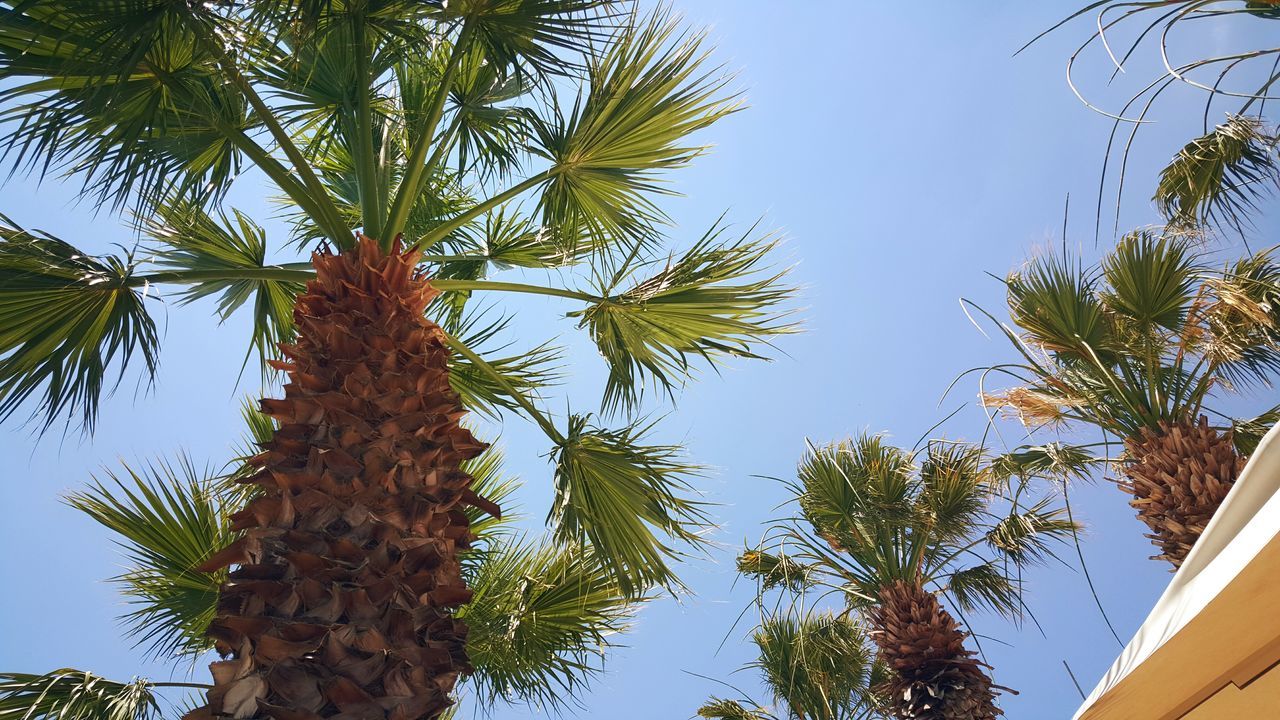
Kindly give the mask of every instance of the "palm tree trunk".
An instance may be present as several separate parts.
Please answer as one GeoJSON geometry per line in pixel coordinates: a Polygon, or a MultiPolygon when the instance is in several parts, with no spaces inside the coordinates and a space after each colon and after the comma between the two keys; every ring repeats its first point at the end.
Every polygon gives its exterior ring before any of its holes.
{"type": "Polygon", "coordinates": [[[991,720],[1004,713],[995,705],[995,689],[984,667],[964,645],[967,635],[934,595],[920,584],[898,581],[881,589],[879,603],[869,614],[875,631],[872,635],[882,658],[893,673],[877,690],[885,698],[889,710],[899,720],[991,720]]]}
{"type": "Polygon", "coordinates": [[[1234,483],[1247,460],[1235,450],[1231,432],[1222,433],[1210,427],[1206,416],[1200,416],[1199,422],[1161,423],[1158,430],[1144,429],[1141,436],[1125,440],[1127,457],[1123,466],[1127,481],[1119,484],[1134,496],[1130,503],[1137,511],[1138,516],[1151,531],[1147,536],[1163,552],[1151,558],[1168,560],[1176,569],[1181,565],[1234,483]]]}
{"type": "Polygon", "coordinates": [[[297,342],[281,347],[285,359],[275,365],[288,374],[284,400],[263,399],[262,409],[281,423],[255,462],[262,469],[250,479],[261,492],[232,518],[243,538],[215,555],[202,570],[238,565],[221,589],[217,616],[208,631],[223,659],[210,665],[215,680],[206,705],[191,712],[187,719],[220,717],[313,720],[320,718],[417,720],[438,717],[451,703],[450,694],[460,674],[470,670],[464,646],[468,628],[451,614],[472,596],[461,577],[458,552],[473,539],[462,504],[497,510],[468,489],[472,479],[458,467],[486,447],[458,424],[464,412],[448,381],[448,353],[440,329],[424,317],[424,308],[437,292],[416,273],[416,253],[383,252],[375,241],[361,237],[355,247],[338,254],[315,254],[316,277],[296,303],[297,342]]]}

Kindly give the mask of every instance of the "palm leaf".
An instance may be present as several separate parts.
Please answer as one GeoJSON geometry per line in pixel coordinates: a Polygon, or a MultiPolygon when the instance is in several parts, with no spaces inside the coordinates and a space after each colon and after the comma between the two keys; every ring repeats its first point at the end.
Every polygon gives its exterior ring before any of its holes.
{"type": "Polygon", "coordinates": [[[493,418],[499,417],[502,410],[519,411],[520,403],[510,395],[512,390],[523,395],[530,395],[545,387],[556,384],[561,376],[560,367],[561,354],[558,348],[548,343],[532,349],[509,355],[502,354],[509,348],[509,344],[490,347],[507,327],[508,319],[499,319],[486,325],[479,314],[463,322],[455,332],[466,346],[484,357],[486,367],[479,367],[460,354],[454,354],[450,360],[450,383],[468,409],[493,418]],[[495,379],[494,373],[500,374],[502,381],[495,379]]]}
{"type": "Polygon", "coordinates": [[[0,215],[0,420],[13,414],[24,401],[40,391],[40,408],[46,429],[59,415],[79,415],[85,430],[93,431],[101,396],[115,387],[108,375],[115,369],[117,384],[132,361],[140,354],[148,380],[155,375],[160,340],[153,320],[144,308],[144,294],[133,285],[135,266],[131,257],[88,256],[64,241],[48,235],[23,230],[0,215]]]}
{"type": "MultiPolygon", "coordinates": [[[[189,203],[164,205],[157,208],[157,216],[142,221],[142,228],[151,238],[164,245],[157,258],[157,264],[164,269],[182,272],[215,274],[225,270],[230,277],[237,270],[272,267],[267,261],[266,231],[243,213],[234,209],[231,217],[221,213],[216,217],[189,203]]],[[[218,295],[217,312],[222,321],[253,300],[253,331],[249,352],[256,352],[263,361],[276,356],[278,344],[291,340],[294,332],[293,315],[294,300],[306,287],[300,282],[264,279],[237,279],[229,277],[212,279],[190,285],[179,294],[180,302],[184,304],[209,296],[218,295]]]]}
{"type": "Polygon", "coordinates": [[[1207,224],[1216,220],[1225,220],[1237,226],[1257,208],[1257,202],[1280,181],[1280,160],[1277,156],[1277,137],[1259,118],[1233,115],[1212,131],[1189,142],[1162,171],[1154,198],[1161,211],[1172,224],[1187,226],[1207,224]]]}
{"type": "Polygon", "coordinates": [[[0,673],[0,720],[160,720],[161,709],[154,691],[155,685],[144,679],[136,679],[127,683],[111,681],[88,672],[70,669],[59,669],[43,675],[15,673],[0,673]]]}
{"type": "Polygon", "coordinates": [[[780,284],[785,273],[761,273],[761,265],[777,243],[772,238],[750,239],[750,231],[736,242],[721,242],[722,226],[713,227],[687,252],[666,262],[656,274],[634,282],[628,290],[615,294],[613,289],[637,274],[638,268],[629,264],[620,269],[598,293],[605,299],[569,316],[580,318],[580,325],[587,328],[611,370],[602,403],[606,411],[635,408],[647,379],[671,396],[676,386],[692,374],[692,360],[700,358],[715,367],[726,356],[764,359],[751,350],[753,344],[795,331],[795,326],[782,321],[786,314],[776,308],[793,295],[793,290],[780,284]]]}
{"type": "Polygon", "coordinates": [[[726,79],[699,69],[707,55],[701,48],[701,36],[678,36],[676,23],[660,11],[614,38],[601,57],[590,64],[587,96],[579,98],[567,116],[558,110],[555,116],[537,124],[535,151],[555,164],[539,202],[545,224],[568,238],[591,236],[598,245],[621,240],[644,242],[652,240],[655,226],[667,220],[651,196],[671,193],[658,174],[685,165],[704,151],[702,146],[691,143],[688,137],[737,109],[735,102],[723,93],[726,79]]]}
{"type": "Polygon", "coordinates": [[[1050,508],[1050,500],[1046,498],[1025,509],[1014,508],[990,528],[985,535],[986,544],[1001,557],[1020,567],[1039,563],[1053,557],[1052,548],[1054,543],[1064,542],[1075,537],[1083,528],[1070,519],[1065,508],[1050,508]]]}
{"type": "Polygon", "coordinates": [[[1072,263],[1069,258],[1048,256],[1036,259],[1024,269],[1009,276],[1006,281],[1010,313],[1015,323],[1026,332],[1032,342],[1050,351],[1087,358],[1094,354],[1104,354],[1110,345],[1110,334],[1101,300],[1097,295],[1097,276],[1072,263]]]}
{"type": "Polygon", "coordinates": [[[607,430],[592,426],[589,416],[571,415],[567,431],[552,453],[557,494],[549,519],[559,542],[589,544],[627,597],[639,597],[654,585],[670,586],[677,581],[665,560],[680,555],[660,535],[695,546],[703,543],[700,533],[708,523],[700,502],[681,497],[689,488],[686,478],[702,474],[703,469],[682,460],[679,447],[642,444],[650,426],[631,425],[620,430],[607,430]]]}
{"type": "Polygon", "coordinates": [[[159,460],[136,470],[125,464],[122,476],[107,470],[105,483],[96,479],[87,489],[68,495],[67,502],[119,536],[118,541],[132,567],[114,580],[135,608],[122,617],[131,635],[156,655],[187,655],[205,652],[213,642],[203,634],[215,614],[216,599],[225,573],[207,573],[196,570],[215,551],[235,540],[221,503],[211,490],[210,472],[201,472],[183,455],[175,463],[159,460]]]}
{"type": "Polygon", "coordinates": [[[766,617],[752,637],[759,651],[759,659],[752,665],[759,670],[775,699],[785,703],[791,716],[824,720],[839,720],[854,716],[874,704],[868,679],[875,661],[865,630],[850,617],[826,612],[802,614],[784,612],[766,617]]]}
{"type": "Polygon", "coordinates": [[[445,5],[448,15],[464,18],[472,24],[477,43],[483,50],[486,61],[507,72],[531,71],[540,75],[555,75],[569,73],[581,66],[581,56],[590,52],[594,45],[610,40],[612,14],[609,10],[616,0],[455,0],[445,5]]]}
{"type": "Polygon", "coordinates": [[[1008,618],[1020,618],[1024,610],[1018,585],[1000,564],[995,562],[986,562],[954,571],[946,579],[947,594],[962,612],[989,611],[1008,618]]]}
{"type": "Polygon", "coordinates": [[[1133,319],[1145,333],[1159,327],[1175,333],[1181,330],[1196,293],[1198,268],[1188,243],[1180,237],[1158,236],[1146,230],[1127,234],[1104,259],[1100,268],[1107,284],[1103,293],[1107,307],[1133,319]]]}
{"type": "Polygon", "coordinates": [[[709,701],[701,706],[696,712],[699,717],[717,720],[769,720],[773,717],[762,708],[749,708],[735,700],[712,697],[709,701]]]}
{"type": "Polygon", "coordinates": [[[476,594],[458,615],[469,625],[468,653],[476,671],[469,680],[484,706],[499,700],[528,702],[551,710],[563,705],[599,672],[603,654],[612,644],[611,636],[627,629],[635,602],[625,596],[608,571],[589,549],[509,537],[497,539],[486,549],[467,582],[476,594]]]}

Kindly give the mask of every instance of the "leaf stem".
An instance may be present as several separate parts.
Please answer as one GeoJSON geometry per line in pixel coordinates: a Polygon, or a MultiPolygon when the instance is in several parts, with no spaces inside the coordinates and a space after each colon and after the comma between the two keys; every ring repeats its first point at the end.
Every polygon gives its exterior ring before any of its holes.
{"type": "Polygon", "coordinates": [[[532,176],[512,187],[480,203],[468,210],[452,218],[423,236],[416,244],[420,248],[426,249],[431,247],[455,230],[474,219],[548,180],[558,173],[558,168],[552,168],[532,176]]]}
{"type": "Polygon", "coordinates": [[[572,290],[528,284],[496,281],[476,280],[431,279],[431,285],[442,291],[464,291],[473,290],[509,292],[559,297],[577,300],[590,303],[600,302],[606,299],[594,295],[572,290]]]}

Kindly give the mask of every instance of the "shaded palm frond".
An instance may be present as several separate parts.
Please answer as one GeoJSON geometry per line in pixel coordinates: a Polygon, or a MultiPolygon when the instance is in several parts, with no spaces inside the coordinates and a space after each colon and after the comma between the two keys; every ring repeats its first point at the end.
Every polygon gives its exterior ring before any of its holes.
{"type": "Polygon", "coordinates": [[[43,414],[46,429],[61,415],[78,415],[85,430],[93,431],[101,398],[120,381],[131,362],[140,357],[148,380],[155,376],[160,339],[154,322],[144,306],[145,294],[135,284],[135,263],[131,257],[90,256],[54,236],[23,230],[0,215],[0,419],[10,416],[30,397],[39,394],[37,414],[43,414]]]}
{"type": "Polygon", "coordinates": [[[462,322],[456,331],[461,342],[476,352],[484,354],[487,367],[478,367],[462,355],[453,355],[450,360],[450,383],[468,409],[493,418],[499,417],[502,410],[518,411],[521,404],[510,395],[512,390],[526,396],[557,383],[561,376],[561,350],[549,342],[530,350],[504,356],[510,343],[491,347],[507,326],[508,319],[499,319],[485,325],[480,314],[462,322]],[[494,373],[498,373],[503,381],[494,378],[494,373]]]}
{"type": "Polygon", "coordinates": [[[1280,180],[1280,159],[1277,155],[1277,136],[1257,117],[1232,115],[1210,132],[1189,142],[1161,172],[1154,199],[1160,210],[1172,224],[1186,226],[1206,225],[1216,221],[1225,221],[1239,227],[1257,208],[1257,202],[1273,190],[1280,180]]]}

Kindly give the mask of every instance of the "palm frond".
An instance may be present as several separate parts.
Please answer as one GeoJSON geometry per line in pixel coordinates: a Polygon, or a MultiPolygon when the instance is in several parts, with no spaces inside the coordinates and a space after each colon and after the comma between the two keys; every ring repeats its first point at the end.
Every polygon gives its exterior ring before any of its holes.
{"type": "Polygon", "coordinates": [[[1245,456],[1251,456],[1264,436],[1280,421],[1280,405],[1278,405],[1253,418],[1237,420],[1232,425],[1233,441],[1238,452],[1245,456]]]}
{"type": "Polygon", "coordinates": [[[627,629],[637,599],[629,599],[590,548],[502,536],[485,549],[468,582],[475,596],[458,614],[470,626],[468,652],[476,671],[469,680],[483,705],[498,700],[526,702],[547,710],[562,707],[593,677],[600,673],[604,652],[613,645],[610,637],[627,629]]]}
{"type": "Polygon", "coordinates": [[[1225,378],[1235,386],[1266,385],[1280,370],[1280,265],[1274,260],[1274,249],[1259,252],[1230,264],[1221,275],[1206,281],[1212,289],[1215,300],[1204,314],[1208,331],[1205,352],[1225,378]]]}
{"type": "Polygon", "coordinates": [[[1018,585],[997,562],[986,562],[952,572],[946,579],[947,594],[962,612],[989,611],[1008,618],[1020,618],[1024,612],[1018,585]]]}
{"type": "Polygon", "coordinates": [[[709,525],[701,502],[682,497],[689,489],[687,478],[701,474],[704,470],[683,460],[679,447],[643,444],[644,438],[651,426],[631,425],[615,431],[594,427],[589,416],[571,415],[567,431],[551,455],[555,467],[555,500],[549,519],[559,542],[588,544],[628,597],[640,597],[652,586],[673,586],[677,580],[665,560],[681,555],[664,537],[696,547],[704,542],[700,533],[709,525]]]}
{"type": "Polygon", "coordinates": [[[1046,350],[1082,357],[1104,353],[1110,345],[1110,334],[1102,303],[1097,293],[1097,276],[1064,257],[1045,256],[1034,260],[1023,269],[1010,275],[1006,280],[1010,313],[1015,323],[1026,332],[1031,341],[1046,350]]]}
{"type": "Polygon", "coordinates": [[[127,683],[112,681],[88,672],[71,669],[59,669],[43,675],[16,673],[0,673],[0,720],[159,720],[163,713],[151,682],[139,678],[127,683]]]}
{"type": "Polygon", "coordinates": [[[239,170],[239,154],[231,138],[250,126],[245,100],[224,76],[211,49],[217,41],[209,8],[192,4],[23,2],[0,14],[0,79],[6,80],[0,101],[7,106],[0,119],[10,130],[3,146],[14,165],[43,173],[55,169],[84,178],[85,191],[117,205],[135,201],[143,209],[162,196],[177,194],[205,199],[221,196],[239,170]]]}
{"type": "Polygon", "coordinates": [[[697,710],[697,716],[714,720],[769,720],[773,717],[761,707],[750,708],[735,700],[712,697],[697,710]]]}
{"type": "Polygon", "coordinates": [[[469,519],[471,532],[483,540],[493,536],[519,516],[507,501],[514,495],[520,483],[514,476],[508,475],[504,467],[505,454],[499,446],[491,445],[482,454],[463,463],[460,470],[472,476],[473,480],[470,489],[478,495],[491,501],[503,509],[501,518],[495,517],[477,507],[467,506],[464,510],[469,519]]]}
{"type": "Polygon", "coordinates": [[[1233,115],[1210,132],[1189,142],[1161,172],[1154,200],[1171,224],[1193,227],[1226,220],[1237,227],[1257,209],[1257,202],[1273,189],[1280,180],[1280,159],[1277,155],[1278,136],[1257,117],[1233,115]]]}
{"type": "MultiPolygon", "coordinates": [[[[265,230],[242,212],[234,209],[232,217],[221,213],[215,216],[192,204],[178,203],[158,206],[156,216],[142,219],[141,228],[155,241],[163,244],[155,262],[161,267],[172,271],[216,273],[269,267],[265,230]]],[[[218,296],[217,313],[223,321],[251,300],[253,304],[253,332],[249,352],[256,352],[263,361],[275,357],[278,345],[291,339],[294,331],[293,308],[295,299],[304,289],[303,282],[263,279],[236,279],[229,277],[212,279],[190,285],[178,295],[183,304],[214,295],[218,296]]]]}
{"type": "Polygon", "coordinates": [[[752,636],[760,656],[753,664],[761,673],[775,700],[785,703],[791,716],[824,720],[839,720],[850,717],[872,704],[869,676],[875,660],[865,629],[849,616],[823,612],[811,613],[784,612],[767,616],[752,636]]]}
{"type": "Polygon", "coordinates": [[[760,584],[762,590],[771,590],[777,588],[784,588],[796,593],[803,593],[813,582],[812,578],[813,568],[783,552],[772,553],[759,549],[748,548],[737,557],[736,568],[739,574],[756,579],[760,584]]]}
{"type": "Polygon", "coordinates": [[[869,540],[864,528],[896,525],[907,526],[915,519],[915,484],[912,477],[913,463],[909,455],[885,442],[881,436],[864,434],[853,439],[811,448],[801,460],[798,470],[798,501],[804,517],[820,536],[832,538],[839,546],[854,547],[869,540]]]}
{"type": "Polygon", "coordinates": [[[1195,297],[1199,267],[1188,243],[1178,236],[1158,235],[1149,231],[1138,231],[1126,235],[1101,263],[1102,276],[1105,280],[1104,297],[1107,307],[1135,321],[1141,331],[1148,332],[1155,328],[1176,332],[1182,328],[1195,297]]]}
{"type": "Polygon", "coordinates": [[[616,4],[615,0],[456,0],[446,4],[448,14],[467,19],[473,26],[477,44],[483,49],[485,60],[506,73],[530,72],[550,76],[571,73],[582,66],[582,57],[590,53],[595,45],[607,42],[612,34],[612,19],[618,14],[610,8],[616,4]]]}
{"type": "Polygon", "coordinates": [[[482,315],[476,315],[461,324],[455,332],[461,342],[473,351],[484,356],[487,367],[479,367],[457,353],[450,358],[450,383],[468,409],[493,418],[498,418],[502,410],[519,411],[520,405],[510,394],[511,389],[526,396],[533,394],[542,388],[556,384],[561,376],[560,367],[561,351],[549,342],[529,350],[503,356],[511,344],[493,346],[506,327],[509,319],[499,319],[484,325],[482,315]],[[496,381],[492,373],[499,373],[506,383],[496,381]]]}
{"type": "Polygon", "coordinates": [[[928,447],[919,469],[921,488],[919,503],[927,512],[939,539],[961,538],[971,531],[988,505],[994,490],[990,475],[986,470],[983,451],[979,446],[949,442],[931,442],[928,447]]]}
{"type": "Polygon", "coordinates": [[[1050,498],[1044,498],[1028,508],[1012,508],[1008,514],[993,525],[985,534],[985,540],[988,546],[1003,558],[1020,567],[1039,563],[1054,556],[1052,550],[1054,543],[1067,542],[1084,528],[1070,519],[1065,508],[1050,508],[1050,498]]]}
{"type": "Polygon", "coordinates": [[[154,322],[144,307],[145,294],[134,287],[135,264],[131,257],[88,256],[64,241],[42,233],[25,231],[0,215],[0,420],[12,415],[29,397],[41,393],[38,414],[43,413],[46,429],[62,414],[79,416],[86,431],[94,430],[100,398],[115,387],[132,361],[140,355],[148,381],[155,375],[160,340],[154,322]],[[109,375],[113,369],[117,374],[113,383],[109,375]]]}
{"type": "Polygon", "coordinates": [[[534,152],[553,162],[553,171],[539,201],[545,224],[566,237],[590,236],[599,245],[618,241],[647,242],[653,239],[655,226],[667,221],[651,196],[671,193],[658,174],[687,164],[705,150],[688,137],[736,110],[738,105],[724,90],[727,80],[718,74],[700,69],[706,57],[699,35],[678,35],[676,23],[661,10],[613,39],[602,56],[590,64],[586,97],[580,97],[567,115],[557,109],[556,116],[537,123],[534,152]]]}
{"type": "Polygon", "coordinates": [[[1093,471],[1106,464],[1107,459],[1098,456],[1082,447],[1055,442],[1037,446],[1024,446],[995,457],[989,467],[994,479],[1002,484],[1007,484],[1010,479],[1017,477],[1024,479],[1037,478],[1061,479],[1065,480],[1076,479],[1086,480],[1093,477],[1093,471]]]}
{"type": "Polygon", "coordinates": [[[669,394],[692,373],[691,361],[700,358],[714,367],[726,356],[764,359],[753,350],[753,343],[766,343],[772,338],[795,331],[795,326],[784,321],[785,313],[777,308],[793,295],[793,290],[780,283],[785,273],[760,272],[767,256],[778,244],[773,238],[750,239],[751,231],[735,242],[720,241],[724,229],[717,224],[684,254],[665,263],[661,270],[615,295],[614,289],[634,276],[638,268],[628,265],[619,270],[600,291],[603,300],[571,315],[587,328],[611,370],[602,404],[607,411],[634,408],[647,379],[669,394]]]}
{"type": "Polygon", "coordinates": [[[205,573],[195,569],[215,552],[235,539],[220,503],[211,490],[210,473],[199,471],[185,455],[174,462],[159,460],[137,469],[124,465],[122,475],[107,470],[105,483],[97,479],[86,489],[68,495],[67,502],[119,536],[117,540],[132,567],[114,579],[135,609],[122,616],[130,634],[157,656],[199,654],[213,646],[204,633],[214,616],[218,590],[225,573],[205,573]]]}

